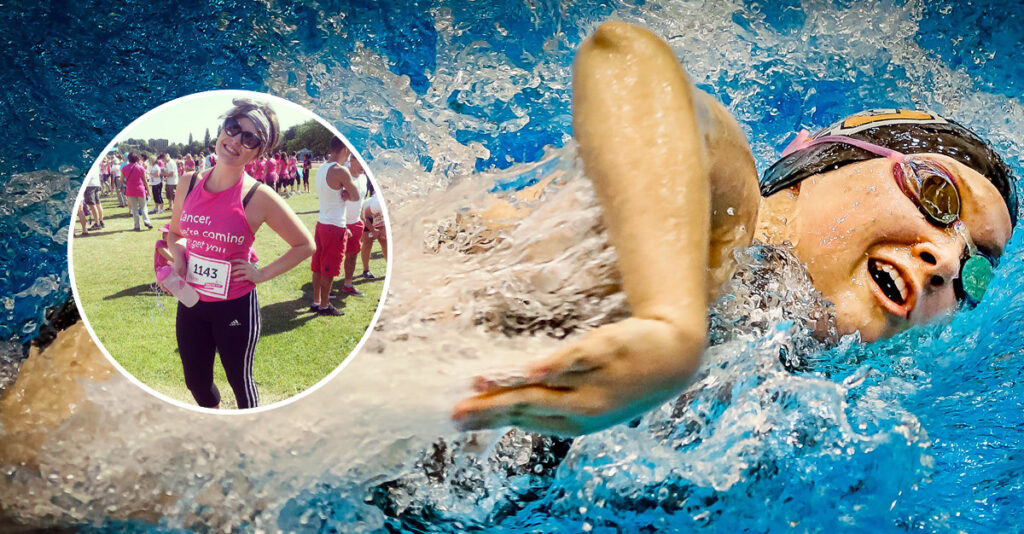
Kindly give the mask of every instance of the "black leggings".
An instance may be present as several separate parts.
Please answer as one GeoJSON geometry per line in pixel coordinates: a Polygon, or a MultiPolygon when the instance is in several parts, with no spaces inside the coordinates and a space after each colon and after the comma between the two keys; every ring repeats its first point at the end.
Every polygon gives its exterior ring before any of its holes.
{"type": "Polygon", "coordinates": [[[261,319],[256,290],[233,300],[210,302],[199,301],[192,309],[179,303],[177,311],[176,334],[186,385],[200,407],[215,408],[220,402],[220,393],[214,382],[213,374],[215,353],[219,351],[221,362],[240,409],[258,407],[258,391],[252,376],[254,353],[260,336],[261,319]]]}

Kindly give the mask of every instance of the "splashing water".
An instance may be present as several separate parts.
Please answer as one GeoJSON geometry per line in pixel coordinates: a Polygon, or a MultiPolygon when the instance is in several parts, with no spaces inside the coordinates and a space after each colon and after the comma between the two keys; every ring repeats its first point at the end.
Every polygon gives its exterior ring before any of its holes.
{"type": "MultiPolygon", "coordinates": [[[[1020,105],[1019,65],[1004,59],[1021,40],[1010,23],[992,28],[996,4],[951,5],[882,1],[854,5],[736,2],[648,2],[641,5],[535,2],[506,6],[454,1],[413,7],[272,5],[228,1],[184,18],[201,39],[171,33],[141,6],[84,6],[58,15],[39,5],[2,13],[7,42],[39,43],[0,72],[17,111],[0,119],[19,139],[15,153],[35,154],[31,162],[3,158],[3,184],[22,184],[0,219],[11,235],[39,240],[22,249],[3,242],[13,299],[3,327],[30,338],[44,309],[68,293],[62,250],[70,204],[67,183],[125,123],[150,107],[189,92],[226,85],[268,90],[312,107],[365,150],[390,208],[395,255],[391,294],[376,332],[344,373],[302,401],[259,416],[213,417],[184,412],[149,398],[121,377],[85,384],[85,407],[47,435],[35,466],[9,466],[0,471],[2,514],[24,525],[90,525],[95,530],[146,531],[153,522],[167,529],[332,531],[686,531],[704,527],[722,531],[1013,530],[1020,499],[1024,301],[1013,284],[1023,276],[1020,232],[1014,237],[983,304],[949,319],[869,346],[820,334],[830,313],[786,250],[754,246],[740,257],[743,269],[714,308],[710,323],[714,344],[686,395],[636,421],[567,443],[516,432],[457,433],[446,415],[474,373],[508,369],[561,346],[562,340],[629,314],[592,193],[577,164],[569,136],[570,61],[579,41],[606,17],[639,23],[666,37],[697,84],[727,104],[747,133],[760,168],[771,162],[794,130],[827,124],[864,106],[921,105],[952,116],[989,138],[1019,174],[1024,113],[1020,105]],[[33,39],[54,24],[85,41],[108,37],[123,60],[86,54],[61,37],[33,39]],[[501,192],[496,206],[486,192],[520,188],[549,178],[538,198],[501,192]],[[89,128],[62,130],[57,119],[74,109],[89,128]],[[170,77],[162,63],[172,58],[190,67],[170,77]],[[90,90],[108,86],[113,96],[98,101],[90,90]],[[33,79],[33,92],[12,82],[33,79]]],[[[1020,19],[1020,8],[1006,8],[1000,20],[1020,19]]]]}

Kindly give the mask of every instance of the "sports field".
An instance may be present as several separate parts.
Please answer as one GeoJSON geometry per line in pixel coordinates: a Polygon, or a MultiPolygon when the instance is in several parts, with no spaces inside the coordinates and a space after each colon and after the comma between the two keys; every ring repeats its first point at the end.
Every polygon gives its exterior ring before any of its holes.
{"type": "MultiPolygon", "coordinates": [[[[118,208],[116,196],[101,197],[106,227],[79,238],[80,226],[76,226],[71,267],[77,289],[81,311],[105,348],[127,371],[156,391],[192,405],[196,405],[185,385],[175,337],[175,317],[177,301],[156,289],[153,268],[154,244],[161,235],[157,229],[170,221],[170,211],[150,216],[155,229],[136,233],[128,208],[118,208]]],[[[307,311],[312,301],[310,259],[286,273],[257,287],[262,314],[262,334],[256,353],[253,372],[262,406],[288,398],[314,385],[337,367],[358,344],[375,313],[383,290],[386,264],[378,244],[375,240],[370,265],[376,280],[361,279],[362,263],[357,261],[354,284],[365,296],[355,297],[338,294],[333,301],[334,306],[346,312],[343,317],[323,317],[307,311]]],[[[263,264],[270,263],[289,246],[267,226],[257,233],[255,248],[263,264]]],[[[318,201],[315,193],[295,195],[286,200],[312,234],[318,214],[318,201]]],[[[235,400],[219,362],[215,365],[217,385],[222,395],[222,408],[235,408],[235,400]]],[[[334,289],[340,290],[341,282],[336,279],[334,289]]]]}

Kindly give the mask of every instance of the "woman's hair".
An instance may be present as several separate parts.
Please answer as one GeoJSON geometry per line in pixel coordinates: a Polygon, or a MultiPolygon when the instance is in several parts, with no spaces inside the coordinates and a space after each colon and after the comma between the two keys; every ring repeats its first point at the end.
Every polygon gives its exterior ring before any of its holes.
{"type": "Polygon", "coordinates": [[[257,157],[263,156],[270,153],[278,143],[280,138],[279,124],[275,113],[269,105],[246,98],[237,98],[232,101],[234,107],[222,116],[223,119],[244,117],[248,118],[254,123],[257,135],[261,142],[257,157]]]}
{"type": "Polygon", "coordinates": [[[128,160],[131,165],[132,164],[138,163],[139,159],[139,155],[133,152],[128,154],[128,160]]]}
{"type": "Polygon", "coordinates": [[[368,178],[366,181],[367,182],[367,186],[366,197],[367,198],[374,196],[375,192],[373,184],[368,178]]]}

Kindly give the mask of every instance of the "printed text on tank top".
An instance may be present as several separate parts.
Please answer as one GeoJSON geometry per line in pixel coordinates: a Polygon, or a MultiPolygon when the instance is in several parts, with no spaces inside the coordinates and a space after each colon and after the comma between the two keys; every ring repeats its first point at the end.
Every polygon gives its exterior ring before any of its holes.
{"type": "Polygon", "coordinates": [[[186,280],[194,287],[204,301],[229,300],[243,296],[256,286],[252,281],[231,279],[231,260],[237,259],[252,262],[258,259],[253,247],[254,232],[246,216],[242,195],[244,176],[231,186],[221,191],[213,192],[207,190],[208,180],[212,170],[186,196],[179,221],[180,234],[185,237],[188,260],[186,280]]]}

